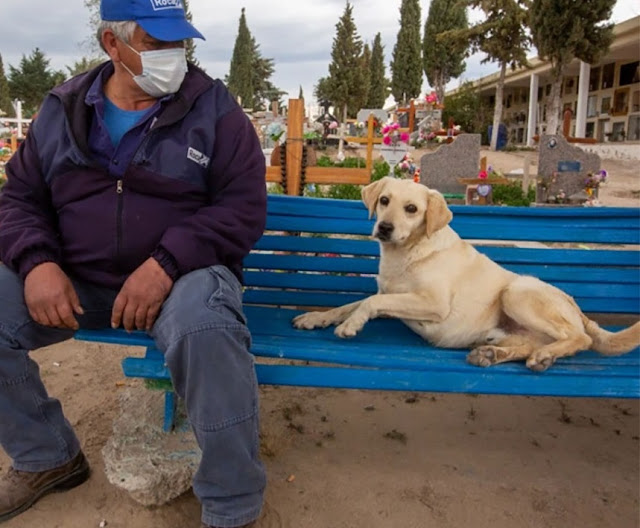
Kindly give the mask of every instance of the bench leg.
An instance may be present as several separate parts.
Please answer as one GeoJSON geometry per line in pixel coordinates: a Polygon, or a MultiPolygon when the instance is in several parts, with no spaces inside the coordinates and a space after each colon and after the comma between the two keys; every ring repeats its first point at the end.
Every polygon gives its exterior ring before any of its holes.
{"type": "Polygon", "coordinates": [[[176,423],[177,396],[174,391],[165,391],[165,402],[164,423],[163,428],[165,432],[170,432],[174,430],[176,423]]]}

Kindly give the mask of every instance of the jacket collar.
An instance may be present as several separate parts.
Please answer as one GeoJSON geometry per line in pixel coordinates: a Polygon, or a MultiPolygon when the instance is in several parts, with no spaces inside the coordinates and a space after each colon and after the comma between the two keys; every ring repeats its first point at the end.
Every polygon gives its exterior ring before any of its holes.
{"type": "MultiPolygon", "coordinates": [[[[112,75],[114,68],[110,60],[87,72],[75,77],[52,90],[51,94],[59,98],[62,103],[67,119],[71,126],[71,131],[79,148],[85,155],[89,156],[88,141],[89,132],[93,116],[93,105],[96,97],[102,96],[103,92],[92,87],[99,76],[104,82],[112,75]]],[[[179,91],[168,101],[155,126],[165,126],[179,121],[185,117],[197,99],[201,95],[213,86],[213,80],[199,68],[189,63],[189,69],[179,91]]]]}

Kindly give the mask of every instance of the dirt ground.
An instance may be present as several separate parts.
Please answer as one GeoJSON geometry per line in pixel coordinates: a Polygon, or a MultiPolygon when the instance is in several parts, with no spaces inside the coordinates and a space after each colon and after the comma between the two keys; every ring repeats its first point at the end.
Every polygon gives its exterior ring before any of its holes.
{"type": "MultiPolygon", "coordinates": [[[[639,528],[640,456],[640,402],[634,400],[509,397],[261,387],[263,455],[269,478],[266,513],[256,528],[639,528]]],[[[162,508],[144,508],[106,481],[101,453],[118,410],[118,394],[127,386],[141,383],[124,379],[119,365],[124,356],[141,353],[139,349],[71,342],[33,352],[51,395],[61,399],[70,422],[75,426],[94,472],[87,483],[63,495],[49,495],[30,510],[5,524],[6,528],[97,528],[103,520],[108,528],[199,528],[199,504],[190,492],[162,508]]],[[[640,182],[636,162],[604,162],[611,179],[601,196],[606,205],[639,206],[640,182]]],[[[489,163],[506,172],[522,166],[524,154],[489,153],[489,163]]],[[[10,461],[0,452],[0,472],[6,470],[10,461]]]]}

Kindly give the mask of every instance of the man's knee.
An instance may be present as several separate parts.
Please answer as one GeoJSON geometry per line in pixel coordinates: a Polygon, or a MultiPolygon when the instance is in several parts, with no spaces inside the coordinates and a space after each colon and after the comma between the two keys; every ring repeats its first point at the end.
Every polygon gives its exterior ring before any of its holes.
{"type": "Polygon", "coordinates": [[[195,271],[180,278],[175,284],[171,293],[163,306],[152,332],[153,336],[162,348],[168,348],[173,343],[190,334],[205,332],[213,333],[233,329],[243,333],[241,329],[246,329],[246,320],[242,308],[242,287],[237,279],[225,266],[215,266],[209,268],[195,271]]]}
{"type": "Polygon", "coordinates": [[[9,383],[24,379],[27,374],[28,358],[26,357],[28,351],[47,346],[68,339],[73,335],[72,331],[41,326],[33,321],[24,300],[24,290],[23,282],[18,275],[4,265],[0,264],[0,380],[9,383]]]}

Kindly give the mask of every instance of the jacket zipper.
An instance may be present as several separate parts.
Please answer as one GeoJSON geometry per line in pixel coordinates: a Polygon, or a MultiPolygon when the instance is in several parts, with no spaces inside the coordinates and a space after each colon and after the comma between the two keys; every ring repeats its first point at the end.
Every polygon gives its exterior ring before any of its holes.
{"type": "Polygon", "coordinates": [[[118,195],[117,208],[117,222],[116,257],[116,261],[119,261],[121,251],[122,243],[122,220],[123,198],[123,180],[121,179],[117,181],[117,187],[116,191],[118,195]]]}
{"type": "MultiPolygon", "coordinates": [[[[117,206],[116,229],[116,262],[119,261],[121,254],[123,234],[122,218],[123,214],[123,203],[124,183],[124,179],[118,179],[117,182],[116,190],[118,197],[117,206]]],[[[132,160],[133,161],[142,147],[147,142],[152,129],[155,125],[157,121],[157,116],[152,122],[142,141],[141,141],[133,155],[132,160]]]]}

